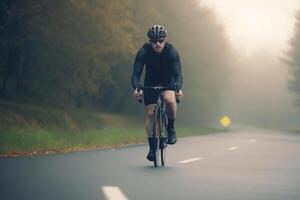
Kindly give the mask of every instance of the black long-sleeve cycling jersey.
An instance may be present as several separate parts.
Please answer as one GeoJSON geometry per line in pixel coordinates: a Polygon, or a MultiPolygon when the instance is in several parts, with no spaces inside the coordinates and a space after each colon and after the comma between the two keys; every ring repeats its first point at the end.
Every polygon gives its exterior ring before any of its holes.
{"type": "Polygon", "coordinates": [[[171,44],[166,42],[165,46],[161,53],[157,53],[154,51],[149,43],[145,43],[142,47],[137,54],[135,59],[133,72],[132,75],[132,86],[134,89],[137,88],[140,82],[140,78],[143,71],[144,65],[146,66],[146,70],[144,82],[144,86],[155,86],[159,85],[167,87],[174,87],[175,82],[180,90],[181,89],[183,80],[181,70],[181,66],[180,59],[179,55],[177,51],[171,44]]]}

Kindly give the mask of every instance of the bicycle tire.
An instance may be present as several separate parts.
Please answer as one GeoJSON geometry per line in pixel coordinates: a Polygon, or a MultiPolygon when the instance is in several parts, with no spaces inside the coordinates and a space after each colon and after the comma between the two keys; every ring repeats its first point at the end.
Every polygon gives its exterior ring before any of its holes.
{"type": "Polygon", "coordinates": [[[167,150],[166,152],[167,148],[166,150],[167,144],[167,133],[166,135],[167,129],[167,123],[168,121],[167,116],[165,112],[165,105],[164,103],[161,115],[162,116],[161,125],[162,123],[161,130],[161,137],[162,141],[163,145],[162,143],[163,148],[161,148],[161,162],[162,166],[165,166],[166,160],[166,156],[167,150]]]}
{"type": "Polygon", "coordinates": [[[155,109],[154,114],[153,126],[152,127],[153,133],[153,137],[157,138],[157,142],[155,154],[154,165],[156,167],[158,167],[160,160],[161,165],[164,166],[165,166],[166,160],[166,149],[167,145],[166,141],[167,123],[167,116],[165,112],[164,106],[166,106],[164,104],[160,104],[158,103],[155,109]]]}
{"type": "Polygon", "coordinates": [[[155,153],[154,166],[154,167],[158,167],[159,163],[159,159],[160,155],[159,157],[160,152],[159,154],[159,149],[157,149],[155,153]]]}
{"type": "Polygon", "coordinates": [[[162,148],[161,150],[160,148],[161,157],[160,155],[161,161],[161,165],[164,166],[165,166],[166,156],[166,148],[162,148]]]}
{"type": "Polygon", "coordinates": [[[154,115],[153,125],[153,129],[154,137],[157,138],[157,142],[156,147],[154,163],[154,167],[158,167],[160,158],[160,141],[159,136],[160,128],[158,126],[158,122],[160,121],[158,121],[160,117],[159,115],[160,113],[158,112],[160,112],[158,107],[156,107],[154,115]]]}

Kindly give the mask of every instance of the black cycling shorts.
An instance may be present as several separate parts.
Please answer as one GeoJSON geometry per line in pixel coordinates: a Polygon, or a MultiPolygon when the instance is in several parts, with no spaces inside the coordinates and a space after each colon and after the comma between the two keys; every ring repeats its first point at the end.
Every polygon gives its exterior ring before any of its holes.
{"type": "Polygon", "coordinates": [[[145,106],[149,105],[150,104],[156,104],[157,102],[158,97],[159,95],[159,91],[153,90],[144,90],[143,93],[144,93],[143,98],[144,96],[144,102],[145,106]]]}
{"type": "Polygon", "coordinates": [[[145,90],[143,91],[144,97],[144,102],[145,106],[149,105],[150,104],[156,104],[158,98],[159,92],[160,91],[152,90],[145,90]]]}

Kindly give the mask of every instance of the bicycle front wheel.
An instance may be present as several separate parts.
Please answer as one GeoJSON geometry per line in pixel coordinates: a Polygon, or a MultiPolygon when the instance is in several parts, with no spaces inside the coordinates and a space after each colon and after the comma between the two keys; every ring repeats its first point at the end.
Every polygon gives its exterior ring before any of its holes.
{"type": "Polygon", "coordinates": [[[165,166],[166,157],[167,141],[166,143],[167,138],[166,134],[167,130],[167,116],[163,108],[162,112],[163,110],[161,117],[162,115],[160,122],[161,120],[161,127],[160,146],[161,162],[162,166],[165,166]]]}
{"type": "Polygon", "coordinates": [[[163,128],[164,126],[162,116],[162,110],[160,106],[157,106],[155,110],[154,120],[153,125],[154,138],[155,136],[157,139],[157,145],[154,162],[154,166],[157,167],[159,164],[160,161],[163,167],[165,164],[166,152],[166,148],[165,137],[163,133],[163,128]]]}
{"type": "Polygon", "coordinates": [[[165,166],[166,154],[166,148],[162,148],[164,149],[160,149],[161,157],[161,162],[162,166],[165,166]]]}
{"type": "Polygon", "coordinates": [[[160,157],[160,153],[159,148],[157,148],[155,153],[154,166],[157,167],[159,163],[160,157]]]}

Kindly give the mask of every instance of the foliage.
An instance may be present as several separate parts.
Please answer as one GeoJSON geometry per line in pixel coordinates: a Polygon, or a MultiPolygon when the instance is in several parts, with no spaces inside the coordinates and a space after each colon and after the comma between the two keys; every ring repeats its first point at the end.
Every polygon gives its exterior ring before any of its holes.
{"type": "Polygon", "coordinates": [[[136,113],[139,108],[131,98],[130,78],[132,70],[132,65],[136,52],[146,39],[146,28],[153,24],[165,24],[169,31],[169,40],[179,51],[181,56],[184,76],[184,90],[187,96],[182,105],[184,116],[189,115],[195,118],[201,118],[204,122],[213,118],[218,114],[218,107],[220,103],[222,91],[227,83],[228,71],[227,67],[230,63],[230,48],[224,36],[223,29],[218,23],[211,11],[197,6],[194,0],[181,1],[177,0],[168,1],[126,0],[25,0],[2,0],[0,4],[0,98],[26,100],[39,104],[83,107],[99,107],[107,111],[136,113]],[[208,120],[203,120],[205,115],[208,120]]]}
{"type": "Polygon", "coordinates": [[[290,81],[289,85],[291,90],[295,92],[296,98],[295,102],[296,106],[300,108],[300,55],[300,11],[299,11],[296,17],[296,21],[294,34],[290,42],[291,47],[292,47],[288,54],[287,54],[289,58],[288,60],[284,60],[290,65],[291,68],[292,78],[290,81]]]}

